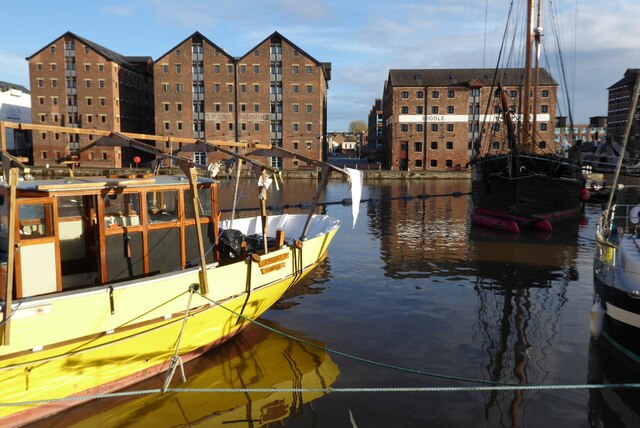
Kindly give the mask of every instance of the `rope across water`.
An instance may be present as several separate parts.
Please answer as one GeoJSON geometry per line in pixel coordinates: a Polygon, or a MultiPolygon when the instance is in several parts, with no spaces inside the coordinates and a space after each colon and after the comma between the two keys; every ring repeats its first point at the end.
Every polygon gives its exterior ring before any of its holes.
{"type": "Polygon", "coordinates": [[[427,372],[420,370],[397,366],[360,357],[315,344],[275,329],[265,324],[242,315],[201,294],[203,298],[235,315],[277,334],[306,345],[340,356],[372,365],[429,377],[472,383],[483,385],[459,386],[392,387],[294,388],[173,388],[151,389],[69,397],[17,402],[0,402],[0,407],[29,407],[53,403],[139,396],[164,393],[244,393],[342,393],[395,393],[464,392],[507,391],[595,390],[616,389],[640,389],[640,383],[590,384],[558,384],[554,385],[534,384],[522,385],[467,378],[427,372]]]}

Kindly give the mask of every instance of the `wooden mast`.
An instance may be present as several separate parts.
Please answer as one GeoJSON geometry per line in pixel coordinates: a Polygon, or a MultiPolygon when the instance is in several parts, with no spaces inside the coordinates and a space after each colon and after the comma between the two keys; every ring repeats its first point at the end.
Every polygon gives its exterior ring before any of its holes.
{"type": "Polygon", "coordinates": [[[531,139],[532,143],[532,151],[535,151],[537,124],[538,98],[539,72],[540,48],[542,35],[541,16],[541,2],[537,1],[537,11],[536,26],[533,34],[535,46],[535,57],[533,99],[533,110],[532,133],[531,139]]]}
{"type": "Polygon", "coordinates": [[[522,142],[524,152],[532,152],[531,135],[530,123],[531,89],[532,50],[533,38],[533,13],[534,5],[533,0],[528,0],[527,5],[527,25],[525,61],[524,80],[524,87],[522,97],[523,102],[522,105],[522,142]]]}

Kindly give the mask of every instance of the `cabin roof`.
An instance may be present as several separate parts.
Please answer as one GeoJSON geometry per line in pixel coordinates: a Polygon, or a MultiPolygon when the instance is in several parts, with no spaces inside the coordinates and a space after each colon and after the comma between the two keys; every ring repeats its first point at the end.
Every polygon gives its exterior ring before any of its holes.
{"type": "MultiPolygon", "coordinates": [[[[62,179],[48,180],[38,180],[20,181],[17,186],[18,191],[29,191],[53,193],[59,192],[80,191],[93,191],[106,189],[129,188],[147,188],[172,186],[181,187],[188,186],[189,182],[186,176],[162,175],[143,178],[119,178],[97,177],[70,177],[62,179]]],[[[203,177],[198,177],[198,184],[214,183],[218,181],[203,177]]]]}

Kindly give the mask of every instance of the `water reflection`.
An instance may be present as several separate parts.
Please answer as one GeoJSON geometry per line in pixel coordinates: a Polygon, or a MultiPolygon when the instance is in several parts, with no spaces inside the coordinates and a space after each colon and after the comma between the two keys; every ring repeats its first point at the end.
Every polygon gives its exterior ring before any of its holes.
{"type": "MultiPolygon", "coordinates": [[[[487,231],[473,227],[470,237],[470,253],[475,272],[474,289],[477,295],[476,345],[485,350],[481,363],[487,380],[520,384],[545,383],[552,368],[552,362],[547,360],[547,355],[559,334],[560,317],[564,306],[567,302],[567,290],[570,282],[578,279],[576,266],[577,256],[578,218],[555,225],[554,233],[542,234],[532,231],[525,231],[505,241],[505,233],[487,231]]],[[[532,395],[520,391],[510,392],[494,392],[485,393],[485,420],[505,426],[516,426],[525,418],[527,409],[526,399],[532,395]]]]}
{"type": "MultiPolygon", "coordinates": [[[[260,427],[276,422],[314,412],[308,403],[326,394],[318,392],[293,393],[282,392],[266,393],[180,393],[154,394],[141,397],[98,400],[51,417],[33,426],[61,427],[172,426],[189,426],[204,425],[209,426],[260,427]]],[[[229,342],[185,365],[186,383],[174,380],[172,387],[197,388],[329,388],[339,375],[339,369],[327,353],[317,348],[294,341],[255,325],[251,325],[229,342]]],[[[134,386],[132,390],[162,388],[164,376],[158,376],[134,386]]],[[[306,338],[298,332],[284,329],[275,323],[262,320],[271,327],[320,346],[324,344],[306,338]]]]}
{"type": "MultiPolygon", "coordinates": [[[[640,426],[640,409],[637,404],[640,400],[640,391],[636,389],[607,389],[597,390],[590,390],[588,403],[589,411],[588,418],[589,426],[596,428],[605,427],[627,427],[640,426]]],[[[589,362],[587,378],[588,383],[597,384],[634,383],[640,383],[640,368],[636,365],[632,366],[627,357],[620,354],[605,340],[592,340],[589,345],[589,362]]]]}
{"type": "Polygon", "coordinates": [[[332,278],[331,273],[331,265],[328,258],[320,263],[314,270],[293,287],[288,289],[283,295],[281,299],[270,308],[276,310],[281,310],[290,309],[299,304],[299,300],[306,296],[310,296],[322,293],[326,288],[321,285],[327,282],[332,278]]]}
{"type": "MultiPolygon", "coordinates": [[[[555,366],[547,356],[557,341],[562,311],[568,300],[567,291],[570,283],[579,279],[577,266],[579,219],[575,218],[556,224],[553,234],[527,231],[517,235],[469,225],[468,217],[472,206],[468,196],[402,200],[393,199],[409,192],[400,185],[382,185],[371,191],[380,199],[367,204],[370,233],[379,240],[385,275],[396,280],[417,279],[429,280],[424,287],[440,282],[472,286],[476,297],[474,307],[476,314],[473,324],[472,346],[482,352],[474,354],[483,380],[521,384],[544,383],[555,366]]],[[[524,420],[530,394],[519,392],[488,392],[483,394],[484,418],[492,426],[516,426],[524,420]]],[[[418,192],[442,194],[467,191],[466,183],[436,182],[426,184],[418,192]]]]}
{"type": "Polygon", "coordinates": [[[426,278],[440,269],[439,263],[444,261],[448,263],[468,261],[468,253],[467,234],[469,225],[467,220],[470,207],[470,198],[466,196],[455,197],[449,196],[444,197],[430,196],[469,191],[469,183],[465,181],[428,181],[422,182],[384,183],[368,190],[371,200],[367,206],[370,233],[380,241],[382,259],[386,275],[394,279],[411,278],[426,278]],[[408,199],[400,199],[406,195],[419,197],[408,199]],[[431,195],[425,198],[424,194],[431,195]]]}

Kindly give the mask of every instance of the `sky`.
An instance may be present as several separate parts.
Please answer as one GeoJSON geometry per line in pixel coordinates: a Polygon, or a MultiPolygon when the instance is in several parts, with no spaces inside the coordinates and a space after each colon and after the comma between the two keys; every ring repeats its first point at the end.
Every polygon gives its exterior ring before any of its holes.
{"type": "MultiPolygon", "coordinates": [[[[30,87],[26,58],[68,31],[127,56],[150,56],[155,60],[197,30],[233,56],[241,56],[276,30],[320,62],[332,62],[332,75],[328,92],[328,131],[346,131],[352,120],[365,121],[376,97],[380,99],[390,69],[445,68],[494,68],[511,3],[517,10],[520,0],[309,0],[70,0],[60,1],[24,0],[3,3],[3,21],[0,27],[0,79],[30,87]]],[[[568,93],[575,123],[587,123],[589,117],[607,115],[607,88],[622,78],[627,68],[640,68],[640,2],[636,0],[554,0],[551,4],[556,14],[555,20],[543,21],[545,50],[544,57],[555,58],[556,39],[549,36],[553,27],[560,28],[560,42],[567,84],[561,84],[561,91],[568,93]]],[[[547,66],[557,82],[562,83],[562,73],[553,60],[547,66]]],[[[566,100],[561,112],[567,114],[566,100]]]]}

